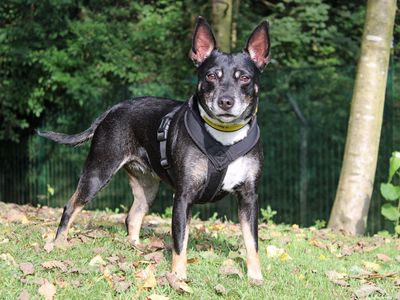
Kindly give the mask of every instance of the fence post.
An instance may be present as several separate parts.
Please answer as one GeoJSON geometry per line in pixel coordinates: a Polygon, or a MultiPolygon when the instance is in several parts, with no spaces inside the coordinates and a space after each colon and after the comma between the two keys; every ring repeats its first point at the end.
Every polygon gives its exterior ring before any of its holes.
{"type": "Polygon", "coordinates": [[[292,95],[288,93],[287,97],[297,117],[301,124],[300,131],[300,136],[301,140],[300,145],[300,189],[299,193],[300,203],[300,224],[304,226],[307,221],[307,199],[309,178],[308,173],[308,153],[309,131],[309,127],[308,122],[301,110],[298,104],[292,95]]]}

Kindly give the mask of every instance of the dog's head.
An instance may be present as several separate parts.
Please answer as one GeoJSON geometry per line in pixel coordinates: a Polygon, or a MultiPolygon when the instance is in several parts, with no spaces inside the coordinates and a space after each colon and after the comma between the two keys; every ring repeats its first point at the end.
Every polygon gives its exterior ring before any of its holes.
{"type": "Polygon", "coordinates": [[[197,95],[200,103],[200,109],[211,118],[223,123],[240,123],[252,116],[256,109],[258,102],[259,76],[269,61],[270,44],[268,30],[268,23],[265,21],[259,24],[250,36],[248,40],[245,48],[242,52],[230,54],[221,52],[217,48],[215,39],[210,27],[204,18],[199,17],[194,32],[190,56],[197,67],[198,77],[197,95]]]}

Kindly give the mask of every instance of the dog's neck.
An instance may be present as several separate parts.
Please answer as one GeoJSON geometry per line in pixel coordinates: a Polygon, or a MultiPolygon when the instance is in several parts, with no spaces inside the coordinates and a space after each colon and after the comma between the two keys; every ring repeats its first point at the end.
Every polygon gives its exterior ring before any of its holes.
{"type": "Polygon", "coordinates": [[[206,130],[210,133],[213,138],[222,144],[226,146],[232,145],[244,139],[247,135],[250,126],[247,124],[239,130],[230,132],[226,132],[217,130],[207,124],[205,124],[205,126],[206,130]]]}
{"type": "Polygon", "coordinates": [[[248,123],[249,123],[250,119],[240,123],[227,125],[214,120],[209,116],[198,102],[198,106],[200,115],[204,121],[206,130],[210,133],[213,138],[219,142],[224,145],[232,145],[238,142],[246,137],[250,127],[248,123]]]}

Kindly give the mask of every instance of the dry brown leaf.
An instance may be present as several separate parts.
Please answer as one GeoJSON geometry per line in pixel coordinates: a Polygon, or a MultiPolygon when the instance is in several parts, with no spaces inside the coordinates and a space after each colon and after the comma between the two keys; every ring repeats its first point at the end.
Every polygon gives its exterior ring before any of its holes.
{"type": "Polygon", "coordinates": [[[188,259],[187,258],[187,263],[190,264],[197,264],[199,261],[198,257],[193,257],[188,259]]]}
{"type": "Polygon", "coordinates": [[[19,266],[19,267],[26,277],[27,274],[28,275],[34,274],[35,271],[34,266],[32,263],[28,262],[24,263],[21,263],[19,266]]]}
{"type": "Polygon", "coordinates": [[[100,255],[96,255],[89,263],[89,266],[96,267],[103,266],[101,265],[106,265],[106,263],[100,255]]]}
{"type": "Polygon", "coordinates": [[[29,221],[25,213],[15,209],[11,209],[6,215],[5,217],[8,222],[11,222],[25,224],[29,223],[29,221]]]}
{"type": "Polygon", "coordinates": [[[49,241],[51,242],[47,242],[44,246],[43,249],[48,253],[49,253],[54,250],[54,243],[53,241],[49,241]]]}
{"type": "Polygon", "coordinates": [[[17,264],[15,260],[11,254],[9,253],[2,253],[4,254],[0,254],[0,259],[6,262],[6,264],[10,265],[11,266],[17,266],[17,264]]]}
{"type": "Polygon", "coordinates": [[[379,253],[376,255],[379,260],[383,262],[388,262],[392,260],[392,258],[382,253],[379,253]]]}
{"type": "Polygon", "coordinates": [[[105,259],[111,263],[111,264],[115,264],[119,261],[119,257],[115,255],[108,257],[105,259]]]}
{"type": "Polygon", "coordinates": [[[75,280],[71,281],[71,284],[76,287],[80,287],[81,286],[81,282],[78,280],[75,280]]]}
{"type": "Polygon", "coordinates": [[[160,250],[165,249],[165,244],[163,240],[153,237],[155,238],[151,238],[149,244],[148,243],[148,248],[156,250],[160,250]]]}
{"type": "Polygon", "coordinates": [[[115,290],[120,293],[124,292],[125,291],[130,288],[130,283],[128,281],[122,280],[124,281],[120,281],[114,282],[115,290]]]}
{"type": "Polygon", "coordinates": [[[111,288],[115,287],[114,286],[113,278],[110,272],[107,267],[105,269],[104,267],[103,273],[102,271],[103,275],[103,276],[111,288]]]}
{"type": "Polygon", "coordinates": [[[34,284],[39,285],[41,286],[45,284],[47,280],[43,278],[34,278],[32,282],[34,284]]]}
{"type": "Polygon", "coordinates": [[[342,279],[349,277],[344,273],[340,273],[334,270],[331,270],[326,272],[326,276],[327,276],[329,280],[342,279]]]}
{"type": "Polygon", "coordinates": [[[122,271],[126,273],[127,272],[133,268],[133,267],[132,263],[128,262],[120,262],[119,261],[118,266],[122,271]]]}
{"type": "Polygon", "coordinates": [[[60,278],[61,279],[56,279],[55,282],[56,285],[61,288],[67,288],[65,287],[69,286],[69,282],[65,281],[64,279],[60,278]]]}
{"type": "Polygon", "coordinates": [[[366,269],[377,272],[381,269],[381,266],[378,264],[373,262],[367,261],[363,261],[363,264],[366,269]]]}
{"type": "Polygon", "coordinates": [[[67,267],[62,261],[52,260],[53,261],[48,261],[41,263],[41,266],[46,269],[52,269],[57,268],[59,269],[63,272],[67,272],[67,267]]]}
{"type": "Polygon", "coordinates": [[[233,260],[232,259],[228,259],[226,260],[225,260],[219,271],[220,274],[223,275],[236,275],[240,277],[241,278],[243,277],[243,273],[236,267],[233,265],[235,264],[233,260]]]}
{"type": "Polygon", "coordinates": [[[327,245],[324,243],[316,239],[312,239],[308,242],[312,245],[321,249],[328,249],[327,245]]]}
{"type": "Polygon", "coordinates": [[[45,280],[44,284],[38,289],[39,294],[42,295],[45,299],[46,300],[51,300],[54,298],[54,294],[55,296],[57,290],[55,286],[51,283],[46,280],[45,280]]]}
{"type": "Polygon", "coordinates": [[[226,289],[222,284],[218,284],[218,285],[214,287],[215,292],[220,295],[225,295],[227,294],[227,290],[226,289]]]}
{"type": "Polygon", "coordinates": [[[375,293],[381,294],[382,295],[387,293],[381,288],[377,286],[370,284],[364,284],[356,290],[355,289],[354,293],[358,299],[365,299],[369,297],[371,295],[375,293]]]}
{"type": "Polygon", "coordinates": [[[23,290],[20,295],[19,294],[18,300],[28,300],[30,299],[30,295],[27,290],[23,290]]]}
{"type": "Polygon", "coordinates": [[[193,290],[187,284],[187,283],[181,280],[179,280],[175,273],[171,272],[167,272],[166,275],[166,277],[171,287],[175,290],[179,292],[184,292],[192,294],[193,292],[193,290]]]}
{"type": "Polygon", "coordinates": [[[135,277],[137,281],[138,290],[139,289],[155,288],[157,285],[156,279],[154,273],[154,268],[152,265],[148,265],[145,270],[141,270],[135,273],[135,277]]]}
{"type": "Polygon", "coordinates": [[[157,265],[162,262],[164,261],[164,254],[160,251],[156,251],[158,252],[153,252],[145,255],[144,258],[147,260],[152,261],[157,265]]]}

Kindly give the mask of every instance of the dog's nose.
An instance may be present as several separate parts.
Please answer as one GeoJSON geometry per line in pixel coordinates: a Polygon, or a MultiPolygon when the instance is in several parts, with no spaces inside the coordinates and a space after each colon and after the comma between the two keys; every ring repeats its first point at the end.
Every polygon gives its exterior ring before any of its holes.
{"type": "Polygon", "coordinates": [[[230,98],[224,97],[225,98],[220,98],[218,101],[218,106],[222,109],[226,111],[232,108],[234,104],[234,100],[230,98]]]}

